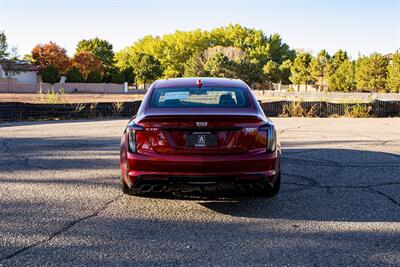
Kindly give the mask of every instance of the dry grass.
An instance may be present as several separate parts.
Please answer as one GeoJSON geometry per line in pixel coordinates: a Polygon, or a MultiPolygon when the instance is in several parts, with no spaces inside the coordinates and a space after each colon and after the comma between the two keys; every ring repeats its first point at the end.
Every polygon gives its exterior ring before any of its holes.
{"type": "Polygon", "coordinates": [[[118,116],[122,113],[124,106],[124,102],[114,102],[112,105],[112,111],[114,116],[118,116]]]}
{"type": "Polygon", "coordinates": [[[90,118],[96,118],[96,110],[98,103],[96,102],[92,103],[91,103],[89,107],[89,114],[90,118]]]}
{"type": "Polygon", "coordinates": [[[40,103],[51,104],[57,104],[62,103],[63,99],[64,92],[63,89],[60,93],[56,92],[52,91],[45,93],[39,93],[40,99],[40,103]]]}
{"type": "Polygon", "coordinates": [[[284,117],[315,117],[316,115],[317,110],[317,106],[316,104],[312,106],[309,110],[304,109],[301,104],[301,101],[294,101],[289,104],[285,104],[283,107],[283,110],[281,116],[284,117]]]}
{"type": "Polygon", "coordinates": [[[356,104],[358,105],[348,106],[346,107],[345,111],[345,115],[346,117],[357,118],[364,118],[371,117],[372,107],[369,105],[364,105],[356,104]]]}

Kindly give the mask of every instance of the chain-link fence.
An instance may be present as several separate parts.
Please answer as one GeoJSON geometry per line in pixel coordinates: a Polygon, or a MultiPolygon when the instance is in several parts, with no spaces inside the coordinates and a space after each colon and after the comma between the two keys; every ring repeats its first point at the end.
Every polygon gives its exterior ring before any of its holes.
{"type": "MultiPolygon", "coordinates": [[[[62,104],[41,104],[19,103],[0,103],[0,120],[5,121],[39,120],[54,119],[69,119],[90,118],[113,117],[133,117],[138,111],[141,101],[136,101],[132,102],[98,103],[62,104]]],[[[265,113],[268,117],[275,117],[285,115],[290,115],[290,109],[293,108],[301,109],[302,113],[311,116],[318,117],[343,116],[356,109],[364,110],[369,116],[376,117],[391,117],[400,116],[400,101],[383,101],[375,100],[369,103],[334,103],[322,101],[301,101],[284,101],[266,102],[262,103],[262,107],[265,113]]]]}

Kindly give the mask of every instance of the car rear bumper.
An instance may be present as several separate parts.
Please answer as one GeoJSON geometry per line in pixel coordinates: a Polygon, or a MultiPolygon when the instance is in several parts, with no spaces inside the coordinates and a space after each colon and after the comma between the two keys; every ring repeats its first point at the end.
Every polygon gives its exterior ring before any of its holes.
{"type": "Polygon", "coordinates": [[[268,176],[264,176],[260,174],[248,175],[244,180],[243,177],[229,176],[168,176],[162,177],[164,176],[143,175],[135,177],[135,183],[131,188],[136,189],[143,193],[177,191],[197,191],[204,192],[211,191],[238,190],[244,192],[260,192],[268,188],[274,187],[274,184],[278,177],[279,173],[274,174],[276,175],[268,176]]]}
{"type": "Polygon", "coordinates": [[[127,158],[127,163],[125,168],[121,165],[123,169],[124,179],[129,187],[139,187],[145,184],[204,184],[227,183],[234,183],[241,182],[248,183],[255,182],[266,183],[272,185],[276,176],[279,172],[280,164],[280,151],[272,153],[251,153],[232,155],[179,155],[157,154],[148,155],[128,153],[127,158]]]}

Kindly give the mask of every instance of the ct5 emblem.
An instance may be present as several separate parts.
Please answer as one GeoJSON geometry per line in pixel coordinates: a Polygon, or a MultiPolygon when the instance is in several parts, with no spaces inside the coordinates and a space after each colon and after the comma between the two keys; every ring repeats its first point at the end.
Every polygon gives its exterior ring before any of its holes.
{"type": "Polygon", "coordinates": [[[205,127],[209,124],[206,122],[196,122],[196,126],[199,127],[205,127]]]}

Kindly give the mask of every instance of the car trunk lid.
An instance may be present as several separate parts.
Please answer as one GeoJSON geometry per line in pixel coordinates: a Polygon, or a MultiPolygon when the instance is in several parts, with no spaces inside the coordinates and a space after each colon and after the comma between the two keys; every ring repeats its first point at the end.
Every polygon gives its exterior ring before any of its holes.
{"type": "Polygon", "coordinates": [[[167,115],[161,114],[149,114],[140,119],[140,123],[144,128],[143,132],[139,134],[139,152],[149,150],[159,153],[192,154],[213,154],[236,153],[243,153],[251,149],[263,147],[263,144],[258,144],[261,140],[257,141],[257,133],[258,127],[262,125],[264,121],[254,114],[236,114],[220,112],[206,115],[184,114],[167,115]]]}

